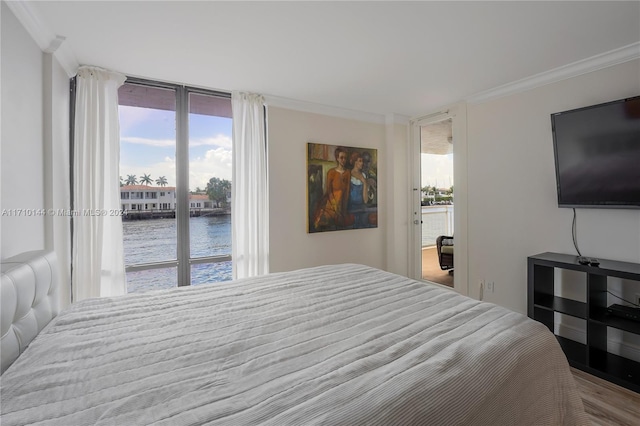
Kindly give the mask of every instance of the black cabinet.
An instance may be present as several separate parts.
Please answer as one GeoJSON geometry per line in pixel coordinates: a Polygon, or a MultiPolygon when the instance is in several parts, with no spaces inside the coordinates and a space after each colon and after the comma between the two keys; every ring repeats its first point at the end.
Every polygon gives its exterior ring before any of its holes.
{"type": "Polygon", "coordinates": [[[640,393],[640,363],[608,352],[607,347],[607,328],[613,328],[640,335],[640,322],[616,317],[607,313],[607,277],[614,277],[640,282],[640,264],[599,259],[600,265],[596,267],[578,263],[577,256],[554,253],[543,253],[528,257],[528,316],[544,324],[554,333],[554,312],[560,313],[582,319],[586,322],[586,345],[560,336],[556,336],[567,357],[570,364],[574,367],[640,393]],[[554,268],[577,271],[585,274],[585,302],[555,296],[554,268]]]}

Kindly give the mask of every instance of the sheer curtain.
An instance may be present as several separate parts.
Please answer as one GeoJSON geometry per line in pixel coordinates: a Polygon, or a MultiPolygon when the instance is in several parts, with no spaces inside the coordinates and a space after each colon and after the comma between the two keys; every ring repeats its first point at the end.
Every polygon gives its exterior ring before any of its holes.
{"type": "Polygon", "coordinates": [[[268,184],[264,113],[264,99],[261,95],[236,92],[232,92],[233,139],[232,218],[232,240],[233,278],[240,278],[268,274],[269,257],[268,234],[268,184]]]}
{"type": "Polygon", "coordinates": [[[74,210],[78,213],[73,218],[72,289],[74,301],[96,297],[126,294],[121,217],[115,213],[120,209],[119,178],[119,152],[118,87],[122,86],[126,76],[94,67],[81,67],[78,71],[76,81],[76,94],[73,163],[73,196],[74,210]]]}

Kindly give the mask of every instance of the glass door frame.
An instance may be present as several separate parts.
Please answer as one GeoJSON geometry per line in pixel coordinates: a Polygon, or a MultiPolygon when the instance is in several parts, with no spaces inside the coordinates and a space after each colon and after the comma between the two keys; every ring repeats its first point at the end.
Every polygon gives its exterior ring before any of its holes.
{"type": "Polygon", "coordinates": [[[467,142],[466,119],[466,103],[460,103],[448,107],[436,112],[411,119],[409,123],[410,141],[408,153],[409,188],[408,249],[408,274],[412,279],[422,280],[421,225],[421,154],[420,127],[445,120],[450,118],[452,123],[455,199],[454,218],[455,239],[454,250],[455,267],[454,278],[454,290],[464,295],[469,295],[473,292],[468,282],[468,251],[467,228],[468,205],[467,188],[467,142]]]}

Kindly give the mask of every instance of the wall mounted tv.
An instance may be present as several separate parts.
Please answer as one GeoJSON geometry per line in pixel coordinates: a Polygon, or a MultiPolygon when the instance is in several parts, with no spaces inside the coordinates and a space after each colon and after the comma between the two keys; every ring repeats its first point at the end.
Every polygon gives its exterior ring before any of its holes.
{"type": "Polygon", "coordinates": [[[597,105],[551,114],[555,161],[558,202],[559,207],[618,208],[640,208],[640,96],[597,105]]]}

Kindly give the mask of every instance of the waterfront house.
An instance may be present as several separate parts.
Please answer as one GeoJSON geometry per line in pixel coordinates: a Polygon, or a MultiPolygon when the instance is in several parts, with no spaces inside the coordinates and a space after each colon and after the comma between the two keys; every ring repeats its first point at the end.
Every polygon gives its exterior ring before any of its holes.
{"type": "MultiPolygon", "coordinates": [[[[176,209],[176,188],[169,186],[161,187],[156,187],[145,185],[122,185],[120,189],[121,207],[125,218],[160,217],[174,217],[176,209]]],[[[204,193],[189,193],[189,207],[191,216],[197,216],[207,214],[228,214],[231,203],[231,193],[227,194],[226,204],[223,210],[218,206],[204,193]]]]}
{"type": "Polygon", "coordinates": [[[123,211],[134,210],[138,211],[153,210],[175,210],[176,206],[176,196],[175,187],[155,187],[144,185],[125,185],[120,187],[120,192],[123,211]]]}

